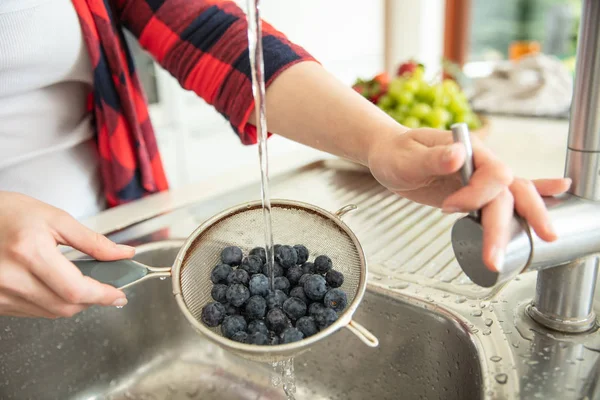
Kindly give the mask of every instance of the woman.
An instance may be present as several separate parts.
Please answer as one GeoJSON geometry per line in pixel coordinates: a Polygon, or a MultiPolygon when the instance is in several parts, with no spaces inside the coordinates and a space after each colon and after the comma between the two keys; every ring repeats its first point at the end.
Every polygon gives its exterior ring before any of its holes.
{"type": "MultiPolygon", "coordinates": [[[[116,244],[82,226],[76,219],[168,188],[139,82],[122,35],[122,27],[134,34],[142,46],[187,89],[194,91],[226,117],[244,144],[256,143],[245,15],[233,2],[213,0],[3,0],[0,4],[0,186],[0,300],[1,315],[41,317],[69,317],[94,304],[122,306],[128,302],[123,292],[85,277],[57,250],[57,244],[67,244],[101,260],[133,257],[134,249],[116,244]]],[[[308,53],[265,22],[263,27],[267,94],[268,124],[271,131],[296,141],[368,166],[376,178],[389,189],[414,201],[443,208],[445,212],[462,212],[482,208],[485,233],[484,259],[490,269],[500,270],[508,237],[507,226],[514,208],[525,217],[541,238],[550,241],[556,238],[540,195],[551,196],[567,190],[569,181],[561,179],[532,182],[513,178],[510,170],[479,142],[474,141],[475,172],[469,186],[461,189],[457,173],[465,158],[463,147],[453,144],[450,132],[405,128],[326,72],[308,53]]]]}

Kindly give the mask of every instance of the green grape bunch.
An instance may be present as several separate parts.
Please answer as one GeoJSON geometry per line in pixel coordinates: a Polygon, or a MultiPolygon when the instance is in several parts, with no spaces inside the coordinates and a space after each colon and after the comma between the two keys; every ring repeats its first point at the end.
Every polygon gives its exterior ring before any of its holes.
{"type": "Polygon", "coordinates": [[[365,96],[376,104],[380,108],[401,124],[410,128],[428,127],[445,130],[449,130],[452,124],[460,122],[466,123],[472,131],[480,128],[482,124],[480,120],[473,111],[464,93],[456,82],[450,79],[444,79],[440,82],[427,82],[424,78],[424,66],[410,61],[400,65],[396,76],[380,88],[377,93],[371,93],[365,96]]]}

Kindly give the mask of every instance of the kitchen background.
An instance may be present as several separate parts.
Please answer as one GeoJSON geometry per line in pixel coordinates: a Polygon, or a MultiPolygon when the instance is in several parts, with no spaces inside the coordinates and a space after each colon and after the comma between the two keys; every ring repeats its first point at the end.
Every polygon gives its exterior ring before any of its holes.
{"type": "MultiPolygon", "coordinates": [[[[350,86],[359,78],[370,79],[383,71],[393,76],[399,64],[412,58],[424,64],[430,80],[442,66],[442,59],[449,58],[463,67],[464,79],[486,78],[498,67],[518,58],[520,54],[530,52],[548,55],[572,75],[581,0],[507,0],[503,1],[473,0],[338,0],[319,1],[261,0],[263,18],[288,35],[291,40],[305,47],[333,74],[350,86]]],[[[132,41],[132,46],[151,107],[151,113],[169,179],[173,188],[202,181],[254,163],[258,166],[257,147],[242,146],[225,119],[195,94],[181,89],[173,78],[158,66],[132,41]]],[[[566,135],[566,110],[552,115],[536,115],[506,116],[506,110],[496,110],[505,117],[492,118],[493,127],[491,141],[501,142],[501,131],[529,127],[547,132],[553,130],[561,133],[554,136],[557,146],[566,135]]],[[[293,153],[304,146],[276,136],[268,142],[271,159],[293,153]]],[[[537,132],[531,132],[530,140],[547,140],[537,132]]],[[[535,174],[548,170],[541,167],[530,173],[535,174]]],[[[241,7],[246,8],[245,0],[237,0],[241,7]]],[[[491,97],[494,102],[501,103],[503,99],[491,97]]]]}

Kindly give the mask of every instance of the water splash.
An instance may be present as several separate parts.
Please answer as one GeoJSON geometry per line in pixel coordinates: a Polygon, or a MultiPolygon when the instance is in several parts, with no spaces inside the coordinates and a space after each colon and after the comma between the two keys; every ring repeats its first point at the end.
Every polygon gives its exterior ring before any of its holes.
{"type": "Polygon", "coordinates": [[[287,400],[295,400],[296,387],[295,378],[294,363],[294,359],[290,357],[290,359],[282,361],[272,363],[273,371],[271,378],[271,382],[274,387],[277,387],[281,385],[287,397],[287,400]]]}
{"type": "Polygon", "coordinates": [[[267,126],[265,85],[263,51],[262,44],[262,26],[260,12],[260,0],[247,0],[248,10],[248,37],[250,62],[251,66],[253,95],[255,100],[255,105],[256,125],[258,136],[258,142],[259,160],[261,175],[261,197],[265,230],[264,235],[266,256],[269,273],[269,278],[271,290],[275,290],[274,283],[274,261],[273,242],[269,180],[269,176],[267,139],[268,133],[267,126]]]}

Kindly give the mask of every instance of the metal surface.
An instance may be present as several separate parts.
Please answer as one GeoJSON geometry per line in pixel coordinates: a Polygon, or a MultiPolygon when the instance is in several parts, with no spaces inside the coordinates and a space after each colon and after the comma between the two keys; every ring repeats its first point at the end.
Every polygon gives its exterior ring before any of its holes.
{"type": "Polygon", "coordinates": [[[486,268],[481,258],[483,230],[479,222],[469,218],[464,218],[456,222],[452,230],[454,250],[458,261],[464,271],[476,284],[486,287],[503,283],[526,270],[542,270],[559,266],[582,257],[597,254],[600,250],[600,203],[585,200],[569,194],[557,197],[544,199],[554,226],[559,235],[558,240],[551,242],[542,241],[519,216],[515,215],[511,227],[511,240],[507,248],[505,262],[500,276],[486,268]]]}
{"type": "MultiPolygon", "coordinates": [[[[467,123],[456,123],[451,126],[454,142],[463,144],[465,149],[466,154],[464,163],[460,170],[460,173],[463,186],[469,185],[468,184],[474,171],[473,151],[467,123]]],[[[475,210],[468,213],[473,219],[479,219],[479,212],[475,210]]]]}
{"type": "Polygon", "coordinates": [[[505,261],[500,272],[491,270],[483,263],[483,228],[480,222],[470,217],[463,218],[457,221],[452,228],[453,246],[454,252],[458,262],[468,277],[475,283],[483,287],[489,288],[507,282],[523,271],[530,261],[532,254],[531,238],[528,227],[521,218],[514,216],[511,222],[510,229],[510,240],[506,249],[505,261]]]}
{"type": "MultiPolygon", "coordinates": [[[[349,202],[360,205],[346,220],[360,240],[369,261],[369,284],[362,302],[353,318],[369,327],[380,340],[379,347],[358,346],[350,333],[341,329],[296,358],[297,399],[484,399],[489,400],[520,399],[575,400],[600,398],[598,389],[600,337],[597,331],[582,335],[565,335],[541,327],[525,314],[534,292],[537,272],[527,272],[493,290],[480,288],[468,280],[452,256],[449,230],[455,219],[386,192],[371,176],[357,170],[335,170],[323,161],[270,179],[274,196],[300,199],[332,211],[349,202]]],[[[180,312],[167,281],[149,280],[126,290],[129,302],[123,309],[94,307],[70,319],[53,321],[0,318],[0,399],[77,400],[285,399],[282,388],[269,385],[269,366],[241,359],[195,332],[180,312]]],[[[109,235],[114,241],[142,247],[136,259],[143,264],[160,266],[171,265],[181,245],[199,224],[224,208],[257,198],[257,183],[234,188],[229,192],[148,220],[109,235]]]]}
{"type": "MultiPolygon", "coordinates": [[[[367,285],[367,264],[361,245],[352,231],[338,216],[313,205],[296,201],[271,199],[272,230],[275,243],[301,243],[309,249],[312,258],[325,253],[331,258],[337,270],[344,274],[344,282],[341,288],[348,296],[348,305],[333,324],[313,335],[297,342],[272,346],[259,346],[236,342],[223,336],[220,328],[210,328],[201,321],[202,310],[204,306],[214,301],[211,295],[212,282],[210,278],[212,269],[220,262],[221,251],[227,246],[239,246],[246,255],[253,248],[263,244],[264,221],[262,217],[262,202],[258,201],[244,203],[228,209],[208,219],[197,228],[185,242],[176,258],[172,273],[173,292],[184,316],[197,331],[215,343],[239,355],[256,361],[269,362],[282,361],[298,355],[341,328],[345,326],[367,345],[375,348],[379,341],[363,327],[351,319],[361,301],[367,285]]],[[[357,207],[351,204],[339,210],[337,214],[342,215],[357,207]]]]}
{"type": "Polygon", "coordinates": [[[584,332],[594,327],[596,322],[596,316],[593,310],[593,302],[598,270],[598,257],[587,257],[572,262],[564,266],[539,271],[535,297],[528,311],[530,316],[539,323],[550,328],[566,332],[584,332]]]}
{"type": "Polygon", "coordinates": [[[584,332],[594,327],[596,317],[592,307],[598,268],[596,256],[600,251],[600,41],[600,2],[593,0],[584,0],[578,47],[577,68],[570,120],[569,142],[566,165],[566,176],[572,179],[573,183],[569,194],[555,198],[546,199],[546,204],[559,239],[553,242],[543,242],[523,223],[521,228],[513,222],[512,241],[508,244],[506,261],[501,275],[506,275],[503,280],[493,276],[480,261],[482,231],[476,222],[465,219],[455,225],[452,239],[457,258],[464,271],[478,284],[487,287],[504,282],[524,270],[540,270],[533,303],[529,310],[531,317],[544,326],[567,333],[584,332]]]}
{"type": "Polygon", "coordinates": [[[119,289],[123,289],[134,285],[146,279],[154,278],[167,277],[171,275],[171,267],[155,267],[147,266],[132,260],[99,261],[95,260],[80,259],[72,261],[84,276],[88,276],[102,283],[108,284],[119,289]]]}
{"type": "MultiPolygon", "coordinates": [[[[61,319],[56,321],[0,318],[1,333],[0,350],[0,398],[4,400],[82,400],[101,399],[124,400],[175,400],[286,399],[282,389],[273,387],[270,382],[271,367],[240,358],[196,334],[179,311],[168,281],[149,280],[126,291],[130,302],[122,309],[94,307],[71,319],[61,319]]],[[[465,400],[482,398],[482,372],[475,346],[462,320],[428,310],[423,302],[406,303],[374,288],[366,292],[361,308],[357,309],[356,320],[372,328],[381,341],[381,346],[375,349],[352,345],[352,334],[342,330],[332,335],[295,359],[296,399],[397,399],[400,392],[405,399],[434,398],[465,400]]],[[[135,258],[146,264],[167,265],[174,261],[178,247],[139,253],[135,258]]]]}

